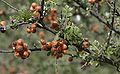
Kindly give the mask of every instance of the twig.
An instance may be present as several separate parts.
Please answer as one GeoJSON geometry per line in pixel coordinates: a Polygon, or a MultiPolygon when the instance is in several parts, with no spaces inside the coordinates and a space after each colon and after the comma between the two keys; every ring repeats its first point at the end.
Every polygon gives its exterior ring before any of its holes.
{"type": "MultiPolygon", "coordinates": [[[[107,22],[109,21],[103,21],[105,20],[101,17],[99,16],[101,15],[95,14],[97,13],[91,10],[90,12],[91,14],[92,15],[98,19],[98,20],[104,24],[110,29],[114,31],[116,33],[120,35],[120,31],[115,29],[114,27],[111,27],[109,23],[107,22]]],[[[76,2],[78,5],[79,3],[79,5],[82,9],[86,10],[86,7],[84,6],[83,5],[79,0],[76,1],[76,0],[73,1],[76,2]]]]}
{"type": "Polygon", "coordinates": [[[18,12],[20,10],[16,8],[9,3],[4,0],[0,0],[11,8],[18,12]]]}
{"type": "Polygon", "coordinates": [[[44,0],[42,0],[41,3],[41,13],[40,11],[41,14],[40,19],[43,20],[44,16],[43,17],[44,6],[44,2],[45,4],[44,0]]]}
{"type": "MultiPolygon", "coordinates": [[[[4,49],[5,50],[0,50],[0,53],[14,53],[14,50],[10,50],[4,49]]],[[[32,52],[37,51],[41,51],[41,48],[30,48],[29,50],[32,52]]]]}

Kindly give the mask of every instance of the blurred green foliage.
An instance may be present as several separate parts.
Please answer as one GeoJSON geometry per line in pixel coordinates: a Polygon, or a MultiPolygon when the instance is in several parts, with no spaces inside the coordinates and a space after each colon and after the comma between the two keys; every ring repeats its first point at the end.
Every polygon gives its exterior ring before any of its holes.
{"type": "MultiPolygon", "coordinates": [[[[65,56],[64,58],[57,60],[57,65],[56,63],[56,59],[52,58],[54,57],[47,56],[47,53],[42,51],[43,52],[33,52],[30,56],[30,57],[24,60],[22,60],[13,56],[13,54],[0,54],[0,74],[10,74],[10,69],[13,68],[18,72],[14,74],[49,74],[57,74],[56,72],[58,72],[58,74],[119,74],[120,73],[116,71],[115,68],[107,64],[103,64],[105,65],[99,67],[91,66],[87,68],[85,69],[87,70],[82,70],[81,67],[80,62],[82,61],[79,59],[73,59],[75,60],[71,63],[67,62],[68,56],[65,56]],[[7,72],[3,73],[4,69],[7,72]],[[58,71],[55,70],[59,69],[58,70],[58,71]]],[[[89,13],[84,11],[84,10],[80,9],[80,11],[83,11],[81,14],[86,13],[83,15],[85,15],[88,17],[85,17],[81,15],[82,20],[80,22],[77,26],[80,27],[80,31],[82,32],[84,37],[87,37],[92,40],[90,41],[98,40],[99,42],[104,44],[106,42],[104,41],[107,37],[107,35],[108,31],[104,31],[103,29],[104,25],[98,21],[98,20],[91,16],[87,16],[89,13]],[[91,32],[90,28],[91,24],[96,24],[100,25],[99,33],[97,33],[91,32]]],[[[34,43],[40,46],[39,42],[40,38],[39,38],[38,34],[36,34],[28,35],[26,32],[26,27],[24,26],[22,26],[16,30],[9,30],[4,34],[0,33],[0,49],[11,49],[10,46],[11,42],[12,42],[20,38],[23,38],[28,43],[29,47],[30,48],[34,46],[34,43]]],[[[77,12],[78,14],[78,10],[74,10],[79,7],[71,7],[75,4],[71,1],[73,0],[52,0],[51,4],[50,2],[51,7],[57,8],[59,13],[58,14],[59,18],[62,11],[62,13],[64,18],[63,19],[62,17],[63,21],[59,21],[62,22],[66,19],[70,18],[72,15],[73,14],[77,12]]],[[[5,0],[8,2],[12,5],[19,9],[29,9],[30,5],[32,2],[36,2],[39,3],[39,0],[5,0]]],[[[0,1],[0,9],[5,11],[6,15],[4,19],[5,20],[9,21],[11,15],[12,16],[13,16],[18,13],[17,12],[10,8],[5,4],[0,1]]],[[[47,41],[49,41],[53,40],[54,36],[48,32],[45,31],[47,41]]],[[[103,0],[103,3],[101,3],[102,7],[102,12],[106,12],[104,11],[108,9],[105,5],[103,0]]],[[[25,17],[26,16],[31,16],[26,14],[24,15],[20,15],[26,19],[23,20],[30,19],[25,17]]],[[[73,38],[70,38],[71,39],[73,39],[77,36],[73,36],[73,38]]],[[[2,16],[1,18],[0,16],[0,20],[3,20],[2,16]]],[[[86,4],[86,2],[88,0],[84,0],[86,4]]],[[[67,34],[68,36],[72,34],[67,34]]],[[[115,51],[113,50],[111,50],[111,51],[115,51]]],[[[50,3],[45,3],[48,4],[50,3]]],[[[27,13],[29,12],[24,12],[27,13]]],[[[105,14],[100,14],[103,15],[105,14]]],[[[7,23],[10,24],[9,22],[7,23]]],[[[68,31],[67,28],[66,30],[68,31]]],[[[40,31],[42,30],[37,30],[40,31]]],[[[71,29],[70,32],[72,31],[71,29]]],[[[76,35],[78,34],[77,32],[76,35]]],[[[61,19],[60,17],[59,19],[61,19]]],[[[70,37],[72,37],[71,35],[70,37]]],[[[75,40],[77,40],[76,38],[75,40]]],[[[119,44],[118,42],[117,44],[119,44]]],[[[110,53],[110,49],[109,51],[110,53]]],[[[69,40],[69,37],[68,39],[69,40]]]]}

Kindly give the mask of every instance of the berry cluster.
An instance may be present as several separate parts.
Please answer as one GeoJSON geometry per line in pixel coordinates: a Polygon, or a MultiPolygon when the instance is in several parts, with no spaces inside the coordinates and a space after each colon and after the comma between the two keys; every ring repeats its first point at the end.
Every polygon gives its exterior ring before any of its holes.
{"type": "Polygon", "coordinates": [[[23,59],[27,58],[27,56],[28,58],[30,54],[30,50],[28,48],[27,42],[26,44],[23,39],[19,39],[13,43],[13,48],[15,52],[14,55],[17,57],[21,57],[23,59]]]}
{"type": "Polygon", "coordinates": [[[40,18],[40,12],[39,11],[41,10],[41,6],[39,6],[35,3],[32,3],[30,9],[31,12],[33,12],[34,16],[32,17],[36,18],[40,18]]]}
{"type": "Polygon", "coordinates": [[[67,42],[64,40],[55,40],[57,41],[47,42],[46,48],[47,47],[45,50],[46,50],[46,49],[51,51],[53,53],[51,55],[56,57],[56,59],[60,58],[64,55],[62,54],[66,54],[67,52],[67,47],[68,49],[67,42]]]}
{"type": "Polygon", "coordinates": [[[1,21],[0,23],[0,27],[1,26],[4,28],[0,31],[3,33],[6,32],[6,28],[5,28],[7,24],[6,21],[1,21]]]}
{"type": "Polygon", "coordinates": [[[28,27],[27,28],[27,33],[35,33],[36,32],[37,24],[36,23],[32,23],[32,25],[28,27]]]}
{"type": "Polygon", "coordinates": [[[59,27],[58,21],[57,18],[57,9],[53,8],[52,7],[49,11],[49,15],[44,18],[44,20],[46,23],[50,23],[50,27],[53,29],[58,29],[59,27]]]}
{"type": "Polygon", "coordinates": [[[51,55],[56,57],[56,59],[61,58],[63,55],[64,54],[68,53],[67,52],[67,47],[68,49],[67,42],[68,41],[62,40],[57,40],[50,42],[46,42],[45,38],[44,40],[45,37],[44,32],[40,32],[39,34],[41,39],[40,41],[42,45],[41,48],[43,50],[47,51],[51,51],[51,55]]]}

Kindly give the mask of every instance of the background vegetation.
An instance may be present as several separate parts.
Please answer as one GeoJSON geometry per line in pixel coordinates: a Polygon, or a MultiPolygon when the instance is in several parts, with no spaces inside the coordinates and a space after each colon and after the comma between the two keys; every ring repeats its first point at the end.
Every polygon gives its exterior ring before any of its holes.
{"type": "MultiPolygon", "coordinates": [[[[14,56],[14,54],[8,53],[0,53],[0,74],[49,74],[47,73],[52,74],[119,74],[115,67],[105,63],[105,64],[100,65],[99,67],[91,66],[84,68],[86,69],[80,69],[82,68],[81,63],[81,59],[74,59],[73,62],[68,62],[68,56],[67,55],[57,60],[51,56],[47,56],[47,52],[43,51],[39,52],[35,51],[37,52],[32,52],[32,53],[29,58],[23,60],[14,56]]],[[[69,20],[74,22],[75,25],[79,27],[83,35],[83,37],[88,38],[93,42],[96,40],[102,45],[104,45],[106,41],[110,30],[102,23],[97,20],[96,18],[91,15],[90,15],[89,11],[90,10],[86,11],[80,8],[78,4],[73,1],[75,0],[50,0],[51,2],[47,4],[49,9],[49,4],[51,8],[55,8],[58,10],[58,14],[59,20],[61,20],[61,13],[63,17],[63,21],[61,21],[59,22],[63,22],[65,20],[69,20]],[[94,31],[93,27],[97,27],[94,31]],[[79,14],[78,18],[75,17],[79,14]]],[[[17,29],[18,30],[13,30],[11,29],[6,31],[8,32],[4,33],[0,33],[0,50],[11,50],[11,46],[10,44],[14,41],[20,38],[23,38],[29,46],[29,48],[34,47],[34,44],[40,45],[38,41],[40,40],[38,33],[32,34],[27,34],[26,30],[26,26],[22,26],[17,29]]],[[[10,19],[10,16],[17,15],[18,15],[18,13],[0,0],[0,20],[4,20],[8,22],[9,25],[10,23],[9,24],[10,19]]],[[[9,3],[15,7],[19,9],[29,9],[32,2],[40,3],[40,0],[5,0],[9,3]]],[[[111,14],[109,8],[106,3],[106,0],[102,0],[100,3],[100,15],[101,17],[105,16],[105,19],[106,17],[108,21],[110,20],[109,18],[111,14]]],[[[38,30],[39,31],[43,31],[45,32],[47,41],[51,41],[56,36],[49,32],[42,29],[38,30]]],[[[119,42],[116,44],[120,45],[120,38],[117,38],[113,36],[112,38],[119,42]]],[[[88,0],[80,0],[83,1],[84,5],[89,5],[88,0]]],[[[119,0],[118,1],[117,6],[119,11],[120,2],[119,0]]],[[[119,17],[117,17],[118,21],[116,21],[119,25],[119,17]]]]}

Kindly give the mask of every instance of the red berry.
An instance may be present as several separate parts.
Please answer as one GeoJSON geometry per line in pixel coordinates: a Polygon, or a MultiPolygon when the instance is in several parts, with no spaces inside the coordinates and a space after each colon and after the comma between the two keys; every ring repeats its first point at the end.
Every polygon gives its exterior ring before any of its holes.
{"type": "Polygon", "coordinates": [[[52,42],[48,42],[47,45],[50,49],[52,46],[52,42]]]}
{"type": "Polygon", "coordinates": [[[35,10],[40,10],[41,8],[41,6],[37,6],[36,5],[35,10]]]}
{"type": "Polygon", "coordinates": [[[7,25],[6,21],[2,21],[1,20],[0,25],[3,26],[7,25]]]}
{"type": "Polygon", "coordinates": [[[73,60],[73,57],[69,57],[68,60],[70,62],[74,61],[73,60]]]}
{"type": "Polygon", "coordinates": [[[45,35],[43,31],[41,32],[39,32],[39,34],[40,38],[44,39],[45,37],[45,35]]]}
{"type": "Polygon", "coordinates": [[[31,32],[30,28],[27,28],[27,33],[31,33],[31,32]]]}
{"type": "Polygon", "coordinates": [[[43,39],[40,40],[40,41],[42,45],[45,45],[46,43],[47,42],[43,39]]]}
{"type": "Polygon", "coordinates": [[[36,28],[37,26],[36,22],[35,24],[34,22],[31,26],[31,28],[36,28]]]}
{"type": "Polygon", "coordinates": [[[36,3],[32,3],[31,5],[34,9],[37,5],[36,3]]]}

